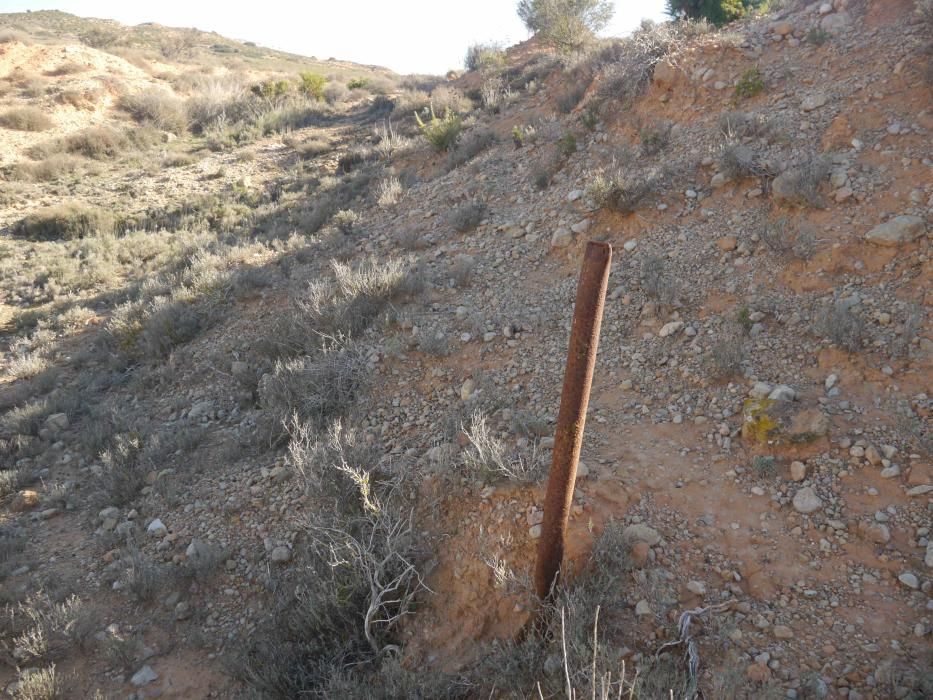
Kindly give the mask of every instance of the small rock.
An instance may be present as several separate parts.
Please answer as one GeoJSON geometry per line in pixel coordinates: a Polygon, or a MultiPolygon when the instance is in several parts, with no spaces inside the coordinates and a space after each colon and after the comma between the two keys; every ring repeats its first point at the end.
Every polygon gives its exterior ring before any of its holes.
{"type": "Polygon", "coordinates": [[[45,424],[46,427],[55,432],[66,430],[69,426],[69,421],[68,416],[64,413],[57,413],[49,415],[46,419],[45,424]]]}
{"type": "Polygon", "coordinates": [[[635,615],[638,617],[652,615],[652,611],[650,606],[647,600],[643,599],[636,604],[635,611],[635,615]]]}
{"type": "Polygon", "coordinates": [[[772,629],[774,636],[779,639],[792,639],[794,636],[794,634],[790,627],[783,625],[775,625],[772,629]]]}
{"type": "Polygon", "coordinates": [[[290,561],[292,554],[291,550],[286,546],[276,546],[270,553],[270,562],[282,564],[290,561]]]}
{"type": "Polygon", "coordinates": [[[807,472],[805,463],[798,461],[793,461],[790,466],[790,471],[791,479],[796,482],[803,481],[806,477],[807,472]]]}
{"type": "Polygon", "coordinates": [[[167,533],[167,529],[160,519],[156,518],[147,526],[147,532],[150,536],[163,538],[167,533]]]}
{"type": "Polygon", "coordinates": [[[145,665],[131,677],[131,683],[137,687],[145,685],[158,679],[158,675],[149,665],[145,665]]]}
{"type": "Polygon", "coordinates": [[[793,496],[793,506],[796,511],[803,514],[809,514],[818,511],[823,505],[822,501],[812,487],[803,487],[793,496]]]}
{"type": "Polygon", "coordinates": [[[722,251],[727,252],[735,250],[737,246],[737,239],[733,236],[726,236],[718,239],[716,242],[717,247],[722,251]]]}
{"type": "Polygon", "coordinates": [[[470,400],[474,394],[475,390],[475,380],[469,378],[463,382],[460,390],[460,394],[461,400],[465,402],[470,400]]]}
{"type": "Polygon", "coordinates": [[[692,580],[687,583],[686,587],[688,591],[697,595],[702,596],[706,594],[706,586],[704,582],[696,580],[692,580]]]}
{"type": "Polygon", "coordinates": [[[825,105],[827,101],[827,96],[822,93],[818,93],[807,96],[802,102],[801,109],[805,112],[810,112],[819,108],[825,105]]]}
{"type": "Polygon", "coordinates": [[[672,335],[685,326],[683,321],[671,321],[662,326],[658,334],[662,338],[672,335]]]}
{"type": "Polygon", "coordinates": [[[919,588],[919,582],[917,576],[910,572],[906,572],[898,575],[898,580],[905,586],[911,589],[915,590],[919,588]]]}
{"type": "Polygon", "coordinates": [[[537,524],[530,527],[528,531],[529,535],[532,539],[536,539],[540,538],[542,530],[542,524],[537,524]]]}
{"type": "Polygon", "coordinates": [[[551,246],[555,248],[561,248],[569,246],[573,240],[573,233],[568,229],[562,228],[555,231],[552,235],[551,242],[551,246]]]}
{"type": "Polygon", "coordinates": [[[789,401],[793,401],[796,397],[796,393],[792,387],[782,384],[777,386],[769,393],[768,397],[770,400],[789,401]]]}
{"type": "Polygon", "coordinates": [[[645,542],[650,546],[654,546],[660,543],[661,537],[657,530],[643,523],[638,523],[627,526],[623,531],[623,538],[629,542],[645,542]]]}
{"type": "Polygon", "coordinates": [[[900,244],[914,241],[922,235],[924,228],[924,220],[920,217],[903,215],[895,217],[890,220],[875,227],[868,232],[865,237],[868,241],[879,246],[892,247],[900,244]]]}

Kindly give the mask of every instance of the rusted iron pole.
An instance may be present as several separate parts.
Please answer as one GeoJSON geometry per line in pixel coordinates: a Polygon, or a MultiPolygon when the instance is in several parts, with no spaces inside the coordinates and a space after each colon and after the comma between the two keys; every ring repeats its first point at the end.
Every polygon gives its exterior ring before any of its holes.
{"type": "Polygon", "coordinates": [[[601,324],[613,249],[608,243],[589,242],[586,249],[578,286],[551,464],[544,506],[544,514],[534,575],[535,589],[538,596],[542,600],[548,597],[559,575],[563,557],[566,532],[583,438],[586,414],[595,366],[601,324]]]}

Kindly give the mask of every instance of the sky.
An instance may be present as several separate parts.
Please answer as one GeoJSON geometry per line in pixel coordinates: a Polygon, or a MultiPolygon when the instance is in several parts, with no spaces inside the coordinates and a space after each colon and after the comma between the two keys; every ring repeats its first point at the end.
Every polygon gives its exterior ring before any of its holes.
{"type": "MultiPolygon", "coordinates": [[[[0,0],[0,12],[57,9],[81,16],[113,19],[131,25],[151,21],[170,26],[192,27],[302,55],[338,59],[385,66],[401,73],[424,73],[441,74],[450,69],[461,68],[467,47],[476,42],[498,41],[508,45],[524,40],[529,35],[515,13],[516,0],[319,0],[254,0],[247,2],[184,0],[0,0]]],[[[624,36],[638,26],[643,17],[663,21],[665,0],[615,0],[615,18],[602,36],[624,36]]]]}

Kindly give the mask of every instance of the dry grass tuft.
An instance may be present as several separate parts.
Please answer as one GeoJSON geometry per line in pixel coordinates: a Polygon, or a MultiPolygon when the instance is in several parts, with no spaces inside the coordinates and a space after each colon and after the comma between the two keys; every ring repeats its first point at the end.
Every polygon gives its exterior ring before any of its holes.
{"type": "Polygon", "coordinates": [[[18,107],[10,109],[0,114],[0,126],[12,130],[36,132],[47,130],[54,126],[54,122],[41,110],[37,108],[28,106],[24,107],[18,107]]]}

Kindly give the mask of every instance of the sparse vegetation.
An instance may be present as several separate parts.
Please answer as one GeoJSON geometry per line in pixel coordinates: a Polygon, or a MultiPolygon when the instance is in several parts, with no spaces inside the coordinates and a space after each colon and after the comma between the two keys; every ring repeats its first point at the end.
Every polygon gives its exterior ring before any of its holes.
{"type": "Polygon", "coordinates": [[[746,99],[754,97],[760,94],[765,88],[762,76],[758,68],[753,68],[744,72],[737,83],[734,92],[736,99],[746,99]]]}

